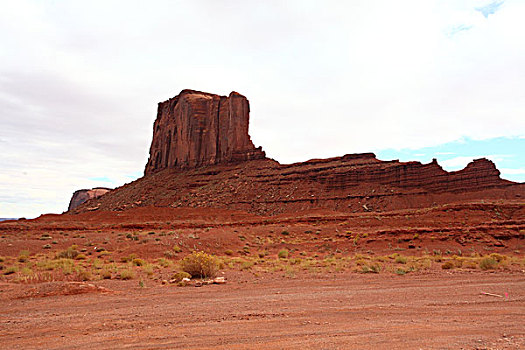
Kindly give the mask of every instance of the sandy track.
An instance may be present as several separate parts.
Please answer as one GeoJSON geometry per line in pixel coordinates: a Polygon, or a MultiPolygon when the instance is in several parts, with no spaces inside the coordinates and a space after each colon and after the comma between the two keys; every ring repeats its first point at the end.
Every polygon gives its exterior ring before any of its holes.
{"type": "Polygon", "coordinates": [[[28,298],[15,298],[24,294],[21,289],[32,287],[9,284],[2,284],[3,297],[0,304],[0,349],[69,349],[74,348],[111,349],[118,348],[135,349],[208,348],[231,349],[348,349],[357,348],[392,349],[516,349],[525,347],[525,275],[518,273],[465,273],[394,276],[342,274],[322,278],[305,276],[294,279],[250,279],[246,282],[242,276],[233,276],[228,284],[186,288],[161,286],[139,288],[136,282],[107,281],[99,284],[118,292],[114,294],[91,293],[75,295],[28,298]],[[481,291],[509,295],[508,299],[481,295],[481,291]]]}

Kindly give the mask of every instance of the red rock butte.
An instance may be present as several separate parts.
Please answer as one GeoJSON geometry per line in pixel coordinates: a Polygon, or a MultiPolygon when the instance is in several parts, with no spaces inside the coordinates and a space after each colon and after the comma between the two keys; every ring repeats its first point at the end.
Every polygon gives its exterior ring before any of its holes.
{"type": "Polygon", "coordinates": [[[180,94],[173,98],[159,104],[157,118],[154,124],[153,138],[150,150],[150,156],[145,169],[145,175],[151,174],[160,170],[168,168],[189,169],[209,165],[229,163],[235,163],[257,159],[265,159],[265,154],[261,148],[255,148],[248,133],[250,108],[248,100],[244,96],[232,91],[228,97],[191,90],[183,90],[180,94]]]}
{"type": "Polygon", "coordinates": [[[144,177],[111,191],[100,197],[91,199],[71,212],[102,210],[123,210],[141,206],[174,207],[199,207],[241,210],[266,215],[317,209],[327,209],[346,212],[379,211],[428,207],[456,202],[484,200],[512,200],[525,196],[525,185],[502,179],[493,162],[484,158],[475,160],[459,171],[447,172],[434,160],[426,165],[419,162],[381,161],[372,153],[353,154],[327,159],[315,159],[301,163],[283,165],[266,157],[262,149],[254,146],[248,133],[250,109],[248,99],[233,91],[228,97],[184,89],[178,96],[159,104],[153,132],[153,138],[144,177]]]}

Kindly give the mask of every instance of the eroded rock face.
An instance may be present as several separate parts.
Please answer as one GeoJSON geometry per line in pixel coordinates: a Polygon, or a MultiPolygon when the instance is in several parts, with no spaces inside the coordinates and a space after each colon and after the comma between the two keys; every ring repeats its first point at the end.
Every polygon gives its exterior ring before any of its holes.
{"type": "Polygon", "coordinates": [[[153,138],[150,150],[150,156],[145,169],[145,176],[166,168],[189,169],[209,165],[233,163],[265,158],[265,154],[260,147],[255,149],[248,133],[249,119],[249,102],[245,97],[235,92],[230,93],[228,97],[190,90],[183,90],[179,95],[167,101],[159,103],[157,117],[154,125],[153,138]]]}
{"type": "Polygon", "coordinates": [[[110,191],[112,189],[100,187],[97,187],[92,189],[83,189],[75,191],[71,199],[69,204],[68,211],[72,210],[91,199],[100,197],[110,191]]]}

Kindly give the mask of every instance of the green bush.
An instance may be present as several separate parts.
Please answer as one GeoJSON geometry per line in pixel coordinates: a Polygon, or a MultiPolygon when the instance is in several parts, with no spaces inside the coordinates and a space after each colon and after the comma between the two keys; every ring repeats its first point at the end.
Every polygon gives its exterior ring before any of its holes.
{"type": "Polygon", "coordinates": [[[201,251],[202,252],[196,252],[194,251],[183,259],[180,264],[183,271],[189,273],[193,277],[210,278],[215,277],[220,267],[220,264],[217,258],[214,256],[201,251]]]}
{"type": "Polygon", "coordinates": [[[289,254],[289,251],[285,249],[278,251],[278,256],[281,260],[282,259],[288,258],[289,254]]]}

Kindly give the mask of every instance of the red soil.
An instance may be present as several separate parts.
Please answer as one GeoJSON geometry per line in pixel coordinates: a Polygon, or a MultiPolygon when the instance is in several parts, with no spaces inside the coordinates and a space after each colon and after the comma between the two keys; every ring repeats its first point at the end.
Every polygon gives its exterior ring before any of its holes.
{"type": "MultiPolygon", "coordinates": [[[[137,348],[308,349],[376,348],[381,349],[493,349],[517,349],[525,346],[525,277],[522,264],[491,272],[465,269],[442,270],[439,263],[430,268],[400,276],[385,271],[375,275],[325,269],[287,274],[281,271],[256,272],[225,268],[226,285],[206,285],[200,288],[161,284],[164,272],[152,279],[144,278],[144,287],[140,287],[138,280],[95,280],[83,283],[60,281],[40,283],[17,283],[14,275],[3,275],[0,284],[0,333],[2,348],[47,349],[83,348],[137,348]],[[499,294],[502,298],[479,293],[499,294]]],[[[273,259],[282,248],[291,251],[291,258],[326,257],[349,257],[359,254],[375,257],[397,253],[409,256],[420,256],[440,251],[444,256],[499,253],[522,260],[524,251],[525,207],[523,201],[486,201],[482,202],[460,203],[422,209],[381,212],[347,213],[323,209],[266,217],[239,211],[203,208],[163,208],[143,207],[122,211],[96,211],[73,215],[46,215],[37,219],[0,223],[0,256],[7,257],[4,265],[23,250],[30,250],[29,262],[52,255],[74,244],[86,249],[88,260],[97,257],[97,248],[104,247],[115,261],[132,253],[148,261],[155,261],[174,245],[182,247],[181,258],[195,248],[222,256],[230,249],[236,257],[248,258],[265,249],[273,259]],[[137,236],[138,240],[126,238],[128,234],[137,236]],[[49,243],[52,249],[43,249],[49,243]]]]}

